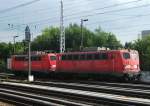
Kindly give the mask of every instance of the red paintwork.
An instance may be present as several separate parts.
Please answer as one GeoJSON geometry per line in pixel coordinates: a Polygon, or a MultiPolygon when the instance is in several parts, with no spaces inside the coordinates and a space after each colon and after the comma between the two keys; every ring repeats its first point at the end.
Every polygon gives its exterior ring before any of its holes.
{"type": "MultiPolygon", "coordinates": [[[[34,60],[32,61],[31,70],[34,71],[41,71],[48,72],[55,71],[56,69],[56,60],[52,60],[51,61],[50,56],[56,56],[55,54],[51,53],[48,54],[36,55],[33,56],[39,56],[41,57],[40,61],[36,61],[34,60]]],[[[16,71],[27,71],[28,69],[28,60],[24,61],[26,60],[22,61],[17,61],[16,62],[15,57],[22,56],[26,56],[24,55],[15,55],[11,57],[11,70],[16,71]]]]}
{"type": "Polygon", "coordinates": [[[127,51],[129,50],[102,50],[104,51],[88,52],[78,52],[66,53],[58,54],[57,57],[57,69],[55,69],[59,72],[67,72],[84,73],[116,73],[120,74],[131,73],[138,73],[140,71],[139,64],[138,52],[133,50],[127,51]],[[107,53],[108,55],[108,59],[104,60],[63,60],[61,59],[62,55],[75,54],[96,54],[98,53],[107,53]],[[130,55],[134,53],[136,56],[136,60],[131,57],[130,59],[124,59],[123,57],[123,53],[130,53],[130,55]],[[130,67],[127,66],[131,65],[130,66],[130,67]]]}
{"type": "MultiPolygon", "coordinates": [[[[32,61],[32,71],[46,72],[50,72],[55,71],[59,73],[60,72],[80,73],[106,73],[125,74],[136,74],[140,72],[139,63],[139,59],[138,52],[134,50],[101,50],[103,51],[87,52],[75,52],[65,53],[55,54],[51,53],[47,54],[35,55],[41,57],[41,60],[39,61],[32,61]],[[63,60],[61,59],[62,55],[77,54],[79,55],[84,54],[101,54],[99,53],[104,53],[108,54],[108,58],[103,60],[81,60],[63,60]],[[128,53],[130,54],[130,58],[126,59],[123,57],[123,53],[128,53]],[[50,58],[50,56],[57,56],[57,60],[53,60],[53,62],[50,58]]],[[[17,56],[22,56],[20,55],[14,55],[16,56],[12,56],[11,66],[11,70],[16,71],[27,71],[28,69],[28,61],[16,61],[15,58],[17,56]]]]}

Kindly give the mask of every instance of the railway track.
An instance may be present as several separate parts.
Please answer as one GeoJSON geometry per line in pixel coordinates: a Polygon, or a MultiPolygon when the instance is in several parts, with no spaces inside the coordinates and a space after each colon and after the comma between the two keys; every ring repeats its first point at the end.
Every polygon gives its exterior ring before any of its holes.
{"type": "MultiPolygon", "coordinates": [[[[35,81],[35,82],[30,83],[33,87],[34,86],[51,87],[65,89],[77,90],[86,92],[85,94],[91,92],[98,93],[104,95],[111,94],[112,98],[113,96],[115,97],[119,95],[121,99],[120,101],[117,97],[116,101],[109,98],[105,97],[98,98],[82,99],[86,97],[80,97],[80,95],[75,95],[69,96],[69,94],[60,94],[63,92],[49,91],[52,93],[50,93],[47,91],[35,88],[29,91],[29,88],[25,87],[25,88],[18,86],[14,85],[10,87],[11,84],[9,85],[2,83],[0,85],[0,94],[1,95],[4,97],[9,98],[9,96],[12,96],[12,98],[16,98],[15,100],[5,99],[9,102],[14,103],[18,104],[18,101],[14,101],[17,100],[23,101],[21,105],[30,105],[25,103],[32,101],[31,103],[36,105],[42,103],[45,105],[52,105],[54,106],[59,104],[56,103],[60,103],[59,105],[71,105],[75,106],[86,105],[99,105],[100,103],[110,105],[108,104],[123,105],[130,105],[128,104],[135,105],[148,105],[147,102],[143,103],[142,101],[148,100],[149,102],[150,96],[150,86],[146,83],[147,84],[123,83],[116,83],[88,81],[78,81],[78,83],[72,82],[73,83],[65,82],[51,81],[43,82],[39,81],[35,81]],[[136,104],[135,102],[130,102],[133,100],[131,99],[135,99],[136,100],[136,104]],[[41,95],[36,98],[36,94],[40,94],[41,95]],[[129,101],[121,101],[122,99],[125,100],[129,99],[129,101]],[[40,100],[41,101],[40,103],[36,102],[40,100]],[[48,101],[53,101],[51,102],[46,102],[48,101]],[[90,100],[90,103],[87,103],[87,101],[89,102],[90,100]],[[13,94],[14,95],[9,95],[9,94],[13,94]],[[82,104],[77,104],[77,103],[81,103],[82,104]],[[48,104],[44,104],[45,103],[49,103],[48,104]],[[53,100],[52,98],[56,98],[54,99],[53,100]],[[45,97],[47,97],[47,99],[46,99],[45,97]],[[50,97],[51,99],[48,99],[50,97]],[[140,103],[138,102],[139,100],[140,102],[140,103]],[[5,88],[2,87],[7,87],[5,88]],[[31,94],[29,95],[26,94],[31,94]],[[62,98],[59,97],[64,97],[62,98]],[[67,98],[72,98],[70,99],[67,98]],[[44,96],[44,100],[43,99],[44,96]]],[[[25,83],[28,84],[28,82],[27,82],[23,80],[11,80],[10,78],[10,82],[9,82],[17,84],[16,82],[19,82],[18,84],[20,85],[20,81],[21,83],[25,83]]],[[[5,79],[1,79],[2,81],[9,80],[4,78],[5,79]]],[[[2,75],[2,76],[6,74],[1,74],[0,73],[0,77],[2,75]]],[[[13,78],[13,75],[9,75],[13,78]]],[[[5,100],[0,97],[0,99],[5,100]]],[[[89,97],[89,95],[86,96],[89,97]]],[[[109,97],[111,95],[107,96],[109,97]]]]}
{"type": "Polygon", "coordinates": [[[3,79],[13,78],[14,76],[14,74],[6,73],[0,73],[0,78],[3,79]]]}
{"type": "Polygon", "coordinates": [[[37,84],[47,86],[59,87],[64,88],[76,89],[80,90],[84,90],[86,89],[88,91],[100,92],[109,93],[117,94],[127,96],[131,95],[130,96],[142,98],[146,98],[150,99],[150,86],[146,85],[139,85],[123,84],[118,84],[117,86],[117,83],[101,83],[101,85],[92,85],[86,84],[72,83],[56,82],[42,82],[36,81],[38,82],[34,82],[33,84],[37,84]]]}
{"type": "Polygon", "coordinates": [[[112,91],[113,92],[106,92],[97,90],[99,89],[98,86],[96,90],[95,88],[90,88],[90,86],[85,86],[90,89],[84,88],[83,90],[80,84],[79,86],[70,84],[71,85],[67,85],[64,87],[55,85],[51,83],[48,83],[51,85],[38,84],[38,85],[34,83],[35,84],[25,84],[17,83],[3,82],[1,83],[0,84],[0,97],[12,97],[16,99],[14,100],[19,100],[25,105],[37,105],[41,103],[43,104],[41,105],[52,105],[53,102],[53,106],[58,105],[60,103],[59,105],[78,106],[90,105],[99,106],[100,104],[111,105],[117,105],[121,106],[136,105],[143,105],[148,106],[150,103],[150,99],[148,99],[133,97],[131,95],[125,96],[120,94],[116,94],[112,91]],[[30,104],[24,104],[26,103],[32,103],[30,104]],[[72,87],[75,86],[77,87],[72,87]]]}
{"type": "Polygon", "coordinates": [[[7,84],[1,83],[0,86],[0,99],[16,105],[31,106],[29,105],[33,106],[34,105],[39,106],[43,105],[41,106],[59,106],[57,105],[62,106],[91,106],[91,105],[83,103],[77,103],[77,101],[73,101],[72,99],[72,101],[68,99],[60,98],[62,97],[57,97],[57,96],[53,94],[54,95],[49,95],[47,91],[43,91],[42,89],[39,89],[34,86],[35,87],[30,87],[32,86],[28,84],[24,85],[19,85],[19,83],[17,83],[17,85],[11,83],[7,84]]]}
{"type": "Polygon", "coordinates": [[[126,83],[120,82],[122,83],[118,82],[105,82],[101,81],[103,82],[99,81],[79,81],[80,84],[84,84],[95,85],[111,86],[116,87],[123,87],[127,88],[125,87],[131,88],[135,89],[134,88],[146,89],[150,89],[150,83],[146,82],[148,83],[144,82],[130,82],[126,83]]]}

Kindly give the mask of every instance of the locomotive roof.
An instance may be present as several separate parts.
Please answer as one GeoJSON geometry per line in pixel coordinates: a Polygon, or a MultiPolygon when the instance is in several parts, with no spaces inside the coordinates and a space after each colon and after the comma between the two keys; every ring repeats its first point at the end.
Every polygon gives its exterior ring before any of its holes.
{"type": "MultiPolygon", "coordinates": [[[[50,55],[55,55],[55,53],[46,53],[44,54],[31,54],[31,56],[37,56],[50,55]]],[[[29,56],[26,54],[21,54],[19,55],[12,55],[16,57],[20,57],[29,56]]]]}
{"type": "Polygon", "coordinates": [[[63,54],[70,54],[83,53],[92,53],[105,52],[138,52],[135,50],[131,50],[125,49],[123,50],[106,50],[92,51],[88,51],[84,52],[86,51],[82,52],[84,51],[76,52],[70,52],[60,53],[63,54]]]}

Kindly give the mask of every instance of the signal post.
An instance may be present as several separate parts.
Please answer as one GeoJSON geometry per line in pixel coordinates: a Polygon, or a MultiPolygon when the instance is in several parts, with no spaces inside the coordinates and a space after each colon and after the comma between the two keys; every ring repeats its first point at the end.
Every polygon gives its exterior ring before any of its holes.
{"type": "Polygon", "coordinates": [[[25,31],[25,39],[28,43],[28,81],[30,82],[34,81],[34,77],[35,76],[31,75],[31,63],[32,65],[31,60],[31,35],[29,26],[26,26],[25,31]]]}

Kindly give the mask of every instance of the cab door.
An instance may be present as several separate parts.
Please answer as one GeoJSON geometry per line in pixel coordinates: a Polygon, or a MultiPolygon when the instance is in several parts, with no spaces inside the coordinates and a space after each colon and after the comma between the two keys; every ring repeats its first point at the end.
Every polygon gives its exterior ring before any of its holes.
{"type": "Polygon", "coordinates": [[[121,65],[121,55],[120,57],[119,53],[115,52],[112,53],[111,52],[109,56],[110,60],[110,70],[113,72],[118,72],[121,66],[120,63],[121,65]]]}
{"type": "Polygon", "coordinates": [[[109,59],[109,61],[110,65],[108,66],[110,66],[109,69],[111,72],[115,72],[115,65],[116,57],[115,53],[110,53],[109,56],[110,61],[109,59]]]}
{"type": "Polygon", "coordinates": [[[51,69],[49,70],[54,71],[56,70],[56,55],[51,55],[49,56],[50,64],[51,69]]]}

